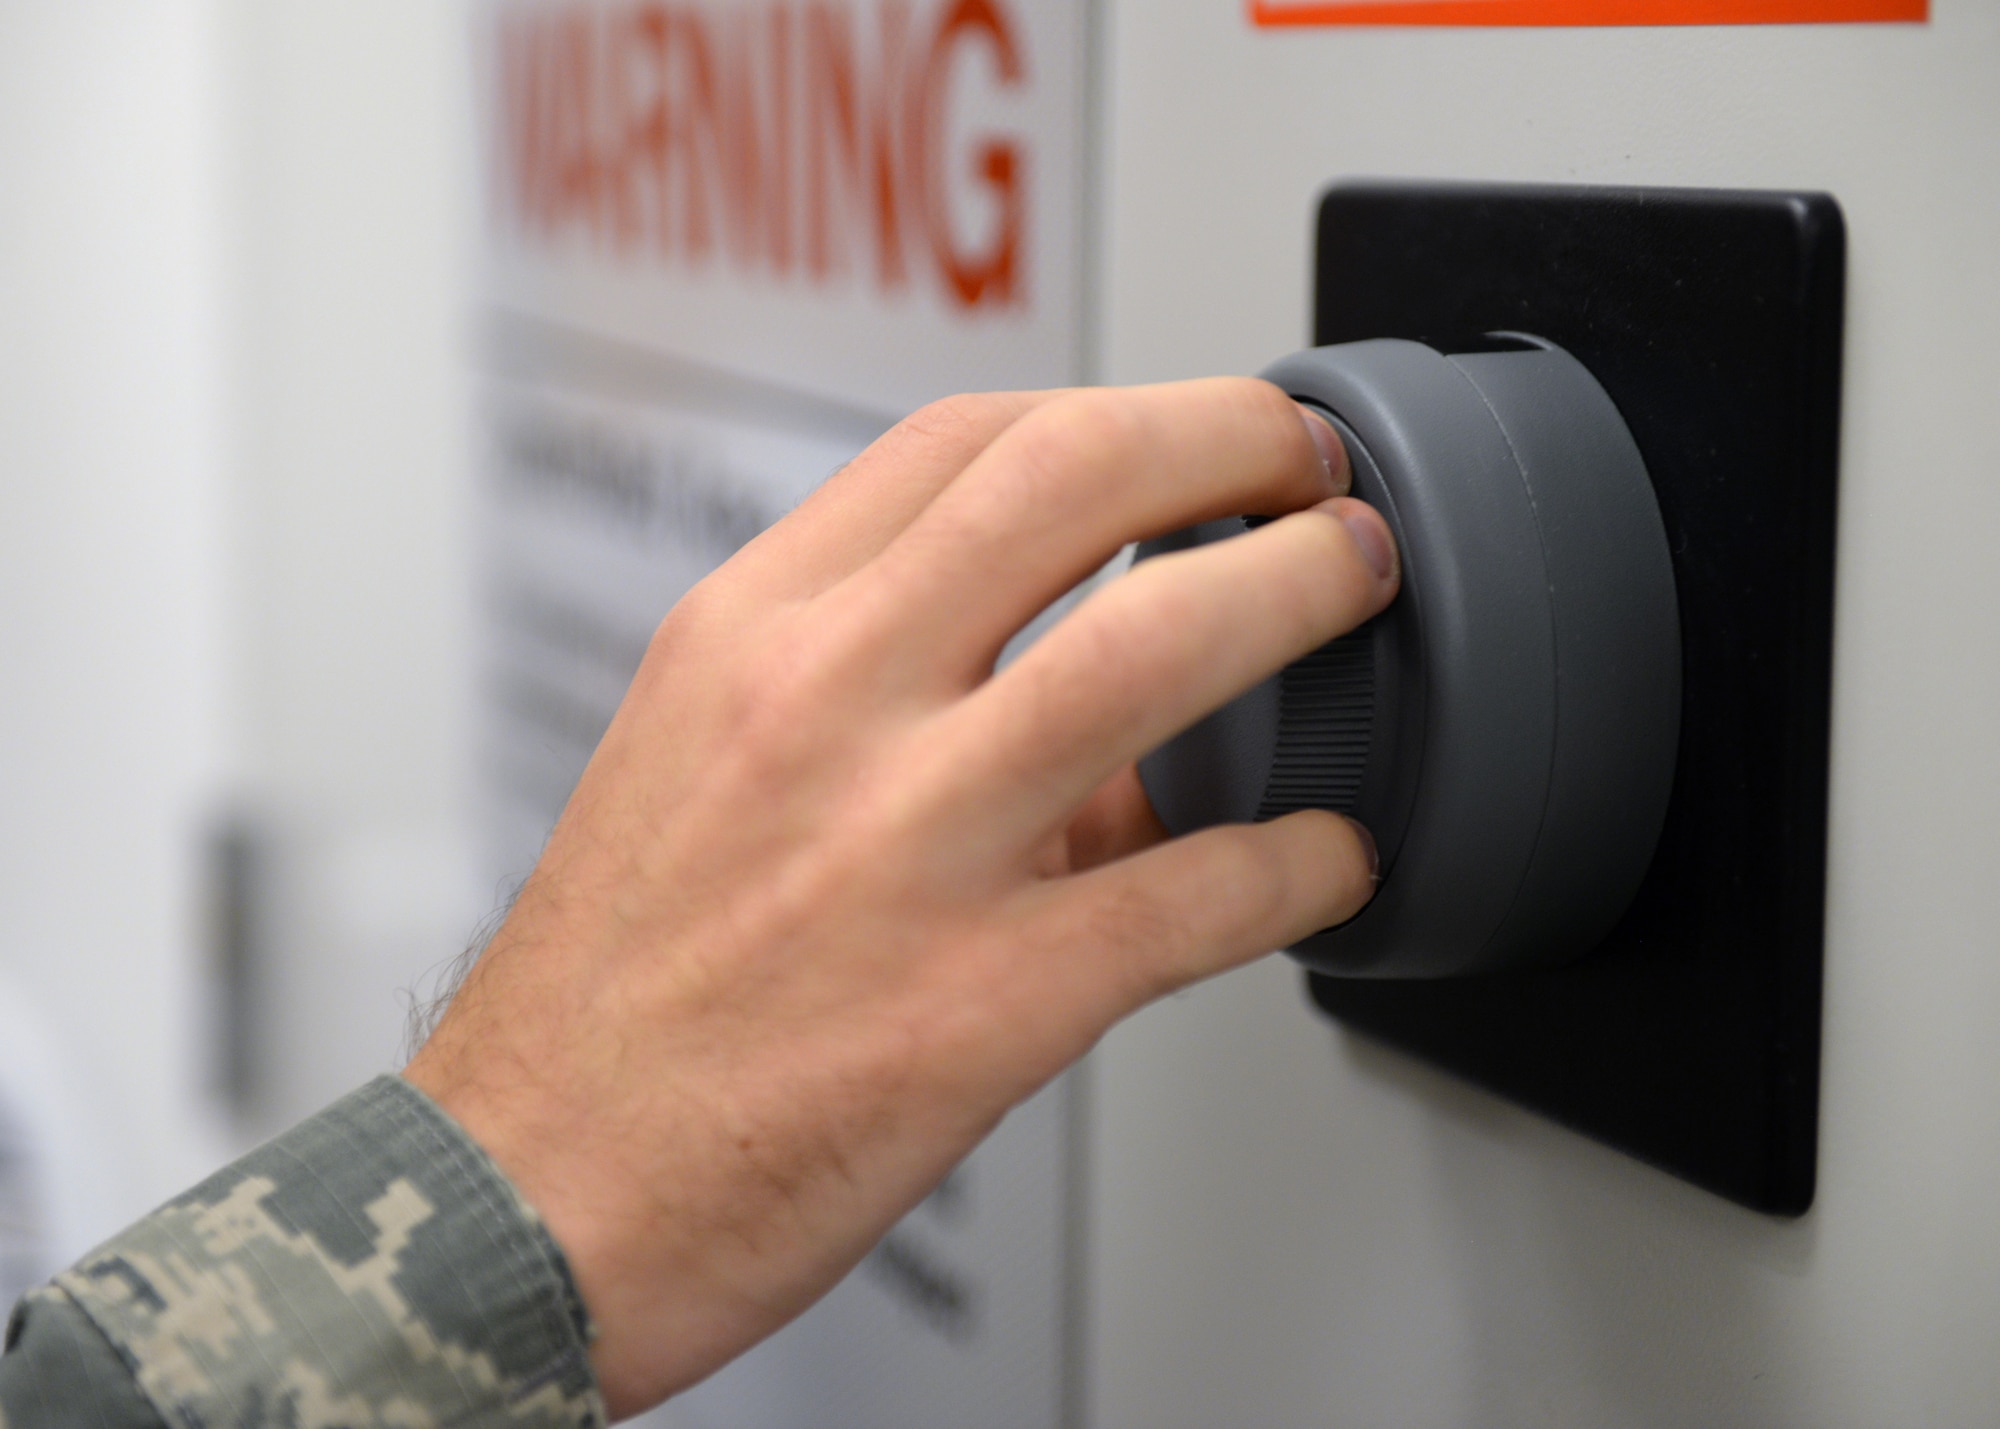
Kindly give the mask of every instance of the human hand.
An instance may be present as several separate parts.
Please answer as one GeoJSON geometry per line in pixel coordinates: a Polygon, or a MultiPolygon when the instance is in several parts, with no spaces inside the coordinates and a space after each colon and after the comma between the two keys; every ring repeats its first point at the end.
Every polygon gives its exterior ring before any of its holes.
{"type": "Polygon", "coordinates": [[[1150,1000],[1351,916],[1372,892],[1372,849],[1357,824],[1318,810],[1166,840],[1138,782],[1133,760],[1271,672],[1380,611],[1397,589],[1393,543],[1379,515],[1347,497],[1347,463],[1332,429],[1259,380],[1216,379],[1148,388],[955,398],[901,424],[684,598],[667,617],[515,907],[405,1075],[468,1128],[536,1207],[567,1254],[599,1333],[591,1354],[610,1409],[627,1415],[696,1382],[797,1314],[833,1284],[1012,1108],[1089,1049],[1111,1024],[1150,1000]],[[1001,672],[993,664],[1010,636],[1129,541],[1237,513],[1289,515],[1220,545],[1151,560],[1097,592],[1001,672]]]}

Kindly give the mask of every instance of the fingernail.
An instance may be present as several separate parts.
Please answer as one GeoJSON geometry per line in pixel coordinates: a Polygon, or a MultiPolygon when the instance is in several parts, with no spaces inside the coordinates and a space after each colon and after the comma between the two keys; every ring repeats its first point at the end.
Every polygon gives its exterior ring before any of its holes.
{"type": "Polygon", "coordinates": [[[1365,853],[1371,881],[1380,882],[1380,865],[1379,852],[1372,834],[1365,825],[1352,817],[1344,816],[1357,836],[1365,853]]]}
{"type": "Polygon", "coordinates": [[[1314,409],[1303,404],[1298,404],[1310,436],[1326,470],[1329,480],[1338,493],[1348,491],[1350,477],[1349,461],[1341,439],[1324,416],[1314,409]]]}
{"type": "Polygon", "coordinates": [[[1347,528],[1378,580],[1388,580],[1393,573],[1396,565],[1396,553],[1385,523],[1379,515],[1366,507],[1351,506],[1341,512],[1339,518],[1347,528]]]}

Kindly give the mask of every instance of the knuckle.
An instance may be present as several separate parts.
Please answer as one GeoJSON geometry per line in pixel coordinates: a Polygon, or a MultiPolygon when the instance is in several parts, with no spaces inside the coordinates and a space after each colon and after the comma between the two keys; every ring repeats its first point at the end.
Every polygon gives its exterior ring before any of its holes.
{"type": "Polygon", "coordinates": [[[1171,617],[1170,601],[1138,599],[1148,593],[1142,589],[1108,592],[1074,617],[1070,630],[1063,632],[1067,640],[1074,642],[1074,669],[1088,671],[1092,686],[1114,688],[1139,672],[1149,646],[1159,640],[1161,619],[1171,617]]]}
{"type": "Polygon", "coordinates": [[[1006,401],[1001,394],[972,393],[954,395],[932,401],[908,415],[897,426],[906,435],[929,440],[956,440],[982,433],[1003,411],[1006,401]]]}
{"type": "Polygon", "coordinates": [[[1111,478],[1133,469],[1135,458],[1142,457],[1149,443],[1153,425],[1143,401],[1128,389],[1098,388],[1070,394],[1052,402],[1020,424],[1022,453],[1035,469],[1068,475],[1084,472],[1111,478]]]}
{"type": "MultiPolygon", "coordinates": [[[[1238,377],[1219,379],[1229,384],[1230,396],[1241,405],[1245,415],[1255,420],[1269,422],[1285,431],[1289,436],[1295,428],[1303,437],[1303,427],[1295,401],[1281,388],[1262,378],[1238,377]]],[[[1305,437],[1305,445],[1310,446],[1310,437],[1305,437]]]]}
{"type": "Polygon", "coordinates": [[[1172,553],[1137,564],[1088,600],[1076,614],[1078,621],[1104,622],[1109,628],[1108,634],[1122,641],[1142,642],[1159,639],[1205,613],[1210,604],[1202,600],[1199,585],[1190,579],[1210,558],[1206,550],[1172,553]]]}
{"type": "Polygon", "coordinates": [[[1122,883],[1094,900],[1085,915],[1085,937],[1096,956],[1110,960],[1112,973],[1123,991],[1136,1001],[1148,1001],[1179,985],[1193,946],[1193,933],[1186,915],[1167,898],[1139,883],[1122,883]]]}
{"type": "Polygon", "coordinates": [[[708,582],[702,582],[689,591],[669,609],[648,639],[641,668],[656,670],[677,667],[685,659],[699,661],[721,625],[720,601],[716,599],[708,582]]]}
{"type": "Polygon", "coordinates": [[[1285,862],[1274,855],[1262,830],[1228,830],[1217,839],[1212,874],[1219,895],[1234,915],[1232,925],[1246,933],[1278,924],[1296,896],[1285,862]]]}
{"type": "Polygon", "coordinates": [[[977,440],[988,424],[989,401],[981,394],[962,394],[932,401],[903,418],[880,441],[877,449],[903,454],[939,448],[954,448],[977,440]]]}
{"type": "MultiPolygon", "coordinates": [[[[1110,586],[1079,613],[1078,630],[1094,639],[1103,679],[1153,682],[1178,676],[1198,654],[1242,637],[1233,603],[1217,600],[1211,571],[1205,572],[1207,552],[1191,552],[1149,561],[1110,586]]],[[[1267,579],[1267,572],[1257,572],[1255,579],[1267,579]]],[[[1287,610],[1296,602],[1282,601],[1287,610]]]]}
{"type": "Polygon", "coordinates": [[[977,482],[967,485],[962,499],[949,502],[949,524],[974,537],[987,533],[996,520],[1012,526],[1024,519],[1055,520],[1074,512],[1081,499],[1102,499],[1120,487],[1144,476],[1154,465],[1144,459],[1151,423],[1133,395],[1116,389],[1091,389],[1054,398],[1014,421],[992,450],[996,459],[977,482]]]}
{"type": "MultiPolygon", "coordinates": [[[[1170,664],[1175,635],[1170,619],[1161,621],[1156,605],[1150,610],[1131,599],[1104,600],[1073,617],[1050,647],[1050,658],[1022,664],[1019,686],[1029,727],[1066,731],[1083,746],[1095,747],[1145,716],[1146,692],[1156,689],[1162,669],[1170,664]]],[[[1036,757],[1047,758],[1046,744],[1035,747],[1036,757]]]]}
{"type": "Polygon", "coordinates": [[[910,413],[875,440],[861,456],[845,464],[822,489],[886,483],[892,486],[938,462],[963,463],[985,447],[1013,418],[1020,405],[1015,393],[968,393],[936,399],[910,413]]]}
{"type": "Polygon", "coordinates": [[[753,631],[737,633],[729,650],[719,658],[704,658],[689,682],[687,668],[680,672],[683,690],[697,695],[736,755],[755,763],[770,759],[787,760],[810,745],[828,710],[840,701],[852,666],[850,641],[823,619],[774,621],[753,631]]]}
{"type": "Polygon", "coordinates": [[[1128,455],[1145,445],[1151,435],[1153,426],[1149,406],[1142,395],[1127,388],[1101,387],[1073,394],[1057,407],[1057,411],[1086,450],[1099,451],[1115,456],[1128,455]]]}
{"type": "Polygon", "coordinates": [[[732,675],[738,696],[746,707],[782,722],[793,721],[828,697],[845,667],[844,644],[822,625],[808,627],[803,623],[791,623],[765,634],[734,664],[732,675]]]}
{"type": "Polygon", "coordinates": [[[1314,454],[1313,445],[1295,402],[1283,389],[1262,378],[1237,376],[1204,379],[1208,397],[1218,411],[1233,422],[1242,423],[1250,435],[1267,442],[1274,440],[1285,450],[1303,455],[1314,454]]]}

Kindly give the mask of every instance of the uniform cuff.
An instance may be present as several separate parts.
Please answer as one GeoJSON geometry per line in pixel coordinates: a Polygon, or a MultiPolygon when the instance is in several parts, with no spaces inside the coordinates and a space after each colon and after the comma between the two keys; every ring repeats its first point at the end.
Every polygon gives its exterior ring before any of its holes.
{"type": "Polygon", "coordinates": [[[241,1423],[453,1424],[499,1418],[528,1429],[598,1429],[606,1417],[586,1356],[590,1326],[564,1257],[540,1220],[476,1143],[427,1097],[399,1077],[383,1076],[250,1154],[105,1243],[57,1281],[125,1359],[141,1389],[174,1429],[241,1423]]]}

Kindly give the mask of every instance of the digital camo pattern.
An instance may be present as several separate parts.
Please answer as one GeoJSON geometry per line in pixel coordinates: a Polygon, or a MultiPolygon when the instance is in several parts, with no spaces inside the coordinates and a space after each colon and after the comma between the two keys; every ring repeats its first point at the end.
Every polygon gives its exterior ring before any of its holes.
{"type": "MultiPolygon", "coordinates": [[[[398,1078],[381,1078],[131,1227],[60,1276],[56,1284],[115,1348],[162,1420],[177,1429],[423,1429],[486,1424],[541,1429],[596,1429],[606,1417],[586,1360],[587,1320],[556,1244],[489,1160],[433,1104],[398,1078]]],[[[21,1419],[26,1398],[12,1393],[0,1363],[0,1429],[40,1429],[21,1419]]]]}
{"type": "Polygon", "coordinates": [[[66,1294],[50,1286],[32,1292],[16,1307],[9,1326],[5,1357],[0,1359],[0,1429],[46,1429],[50,1426],[87,1426],[91,1429],[165,1429],[165,1422],[139,1390],[126,1363],[66,1294]]]}

